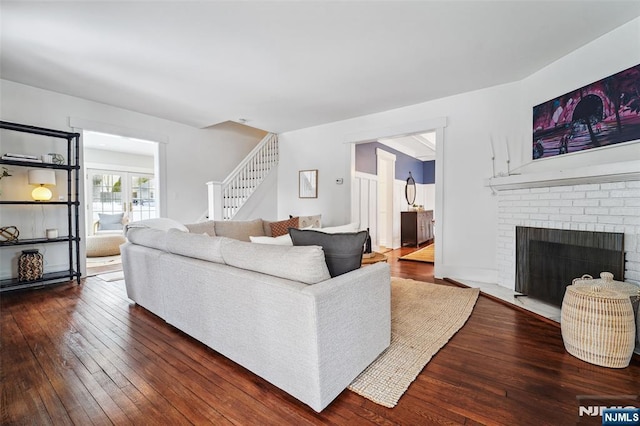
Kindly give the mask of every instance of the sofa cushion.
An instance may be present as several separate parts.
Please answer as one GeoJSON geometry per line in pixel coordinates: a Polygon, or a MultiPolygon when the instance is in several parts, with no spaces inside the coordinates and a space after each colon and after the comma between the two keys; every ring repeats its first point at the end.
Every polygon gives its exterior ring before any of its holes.
{"type": "Polygon", "coordinates": [[[262,219],[257,219],[250,221],[237,221],[233,220],[225,221],[215,221],[215,235],[248,242],[250,241],[250,236],[264,236],[263,221],[262,219]]]}
{"type": "Polygon", "coordinates": [[[221,245],[228,239],[223,237],[212,237],[198,233],[187,233],[181,232],[175,229],[171,229],[167,232],[166,243],[167,251],[176,254],[217,263],[224,263],[221,252],[221,245]]]}
{"type": "Polygon", "coordinates": [[[363,231],[352,233],[341,233],[329,234],[309,229],[305,230],[301,230],[290,228],[289,233],[295,246],[319,245],[323,248],[326,261],[331,277],[335,277],[356,269],[360,268],[362,259],[363,248],[367,235],[367,231],[363,231]]]}
{"type": "Polygon", "coordinates": [[[98,213],[99,218],[98,223],[98,230],[123,230],[123,221],[124,213],[110,214],[98,213]]]}
{"type": "Polygon", "coordinates": [[[228,240],[221,245],[222,256],[226,264],[236,267],[308,284],[313,284],[325,281],[331,277],[325,261],[324,253],[321,247],[316,246],[300,247],[275,245],[253,244],[240,241],[228,240]]]}
{"type": "Polygon", "coordinates": [[[212,237],[216,236],[215,229],[215,221],[211,220],[190,224],[185,225],[189,232],[193,233],[202,234],[206,234],[212,237]]]}
{"type": "Polygon", "coordinates": [[[288,234],[288,228],[299,228],[299,222],[298,217],[294,217],[286,220],[274,222],[270,223],[271,231],[271,237],[277,237],[288,234]]]}
{"type": "Polygon", "coordinates": [[[167,235],[166,231],[151,228],[141,227],[128,228],[126,236],[131,243],[164,251],[167,251],[167,245],[166,243],[167,235]]]}
{"type": "Polygon", "coordinates": [[[189,230],[181,223],[175,220],[168,218],[151,218],[153,219],[148,219],[132,222],[126,225],[125,228],[127,231],[132,228],[149,228],[158,230],[165,231],[169,229],[177,229],[183,232],[189,232],[189,230]]]}

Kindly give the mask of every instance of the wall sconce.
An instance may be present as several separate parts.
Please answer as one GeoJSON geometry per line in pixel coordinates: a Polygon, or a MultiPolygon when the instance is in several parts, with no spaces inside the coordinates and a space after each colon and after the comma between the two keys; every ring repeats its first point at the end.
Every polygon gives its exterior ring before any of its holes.
{"type": "Polygon", "coordinates": [[[55,172],[53,170],[43,169],[34,169],[28,171],[28,183],[31,185],[39,185],[32,192],[33,199],[37,201],[49,201],[52,197],[52,191],[44,186],[47,185],[56,186],[55,172]]]}

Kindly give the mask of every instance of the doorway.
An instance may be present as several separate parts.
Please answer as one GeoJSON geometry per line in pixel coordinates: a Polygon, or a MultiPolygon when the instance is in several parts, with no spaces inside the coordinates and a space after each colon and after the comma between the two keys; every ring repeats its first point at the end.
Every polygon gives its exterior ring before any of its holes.
{"type": "MultiPolygon", "coordinates": [[[[443,246],[444,235],[443,231],[446,220],[444,200],[444,147],[445,141],[444,134],[447,123],[446,117],[437,117],[402,123],[376,123],[375,127],[361,129],[358,133],[345,135],[345,141],[351,145],[351,162],[350,166],[351,180],[351,221],[371,228],[372,239],[381,233],[375,221],[378,217],[377,213],[379,192],[377,188],[378,180],[377,171],[369,169],[363,170],[361,162],[357,164],[356,155],[357,147],[385,139],[395,139],[402,137],[425,136],[424,133],[431,133],[435,136],[433,140],[433,145],[434,164],[438,164],[433,173],[435,182],[423,191],[418,192],[417,204],[424,204],[424,208],[432,209],[434,217],[433,228],[434,235],[440,236],[434,240],[435,250],[434,275],[442,279],[441,271],[445,261],[443,246]]],[[[398,220],[398,224],[394,223],[393,234],[401,235],[399,222],[400,210],[407,205],[404,198],[405,175],[395,181],[398,183],[394,191],[398,220]]],[[[421,156],[415,156],[408,152],[397,149],[396,150],[425,162],[421,156]]],[[[398,158],[396,169],[403,166],[398,158]]],[[[421,139],[423,146],[425,141],[421,139]]]]}
{"type": "Polygon", "coordinates": [[[99,228],[101,215],[122,215],[124,223],[136,221],[158,217],[156,206],[156,187],[154,175],[149,173],[91,169],[87,169],[87,215],[92,225],[88,230],[88,235],[95,235],[99,228]]]}
{"type": "Polygon", "coordinates": [[[130,222],[159,217],[158,183],[158,143],[151,141],[92,131],[83,131],[83,153],[85,172],[84,190],[85,196],[87,275],[96,275],[100,277],[122,269],[119,248],[124,241],[124,226],[130,222]]]}

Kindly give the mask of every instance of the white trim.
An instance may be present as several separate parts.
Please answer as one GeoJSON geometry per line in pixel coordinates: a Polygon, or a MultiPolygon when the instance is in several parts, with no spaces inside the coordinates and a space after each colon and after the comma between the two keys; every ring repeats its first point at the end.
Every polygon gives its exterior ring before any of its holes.
{"type": "Polygon", "coordinates": [[[613,182],[633,181],[640,180],[640,162],[639,160],[621,162],[604,164],[594,166],[547,172],[533,173],[518,175],[501,176],[490,178],[485,180],[485,185],[496,190],[502,190],[576,185],[581,184],[613,182]]]}
{"type": "Polygon", "coordinates": [[[163,134],[140,129],[133,129],[113,124],[75,117],[69,117],[69,123],[70,127],[75,128],[128,137],[166,144],[170,142],[167,136],[163,134]]]}
{"type": "Polygon", "coordinates": [[[115,164],[107,163],[103,163],[85,162],[84,167],[85,171],[89,169],[93,169],[113,171],[123,172],[127,172],[144,173],[154,175],[154,169],[146,167],[126,166],[115,164]]]}
{"type": "MultiPolygon", "coordinates": [[[[166,217],[167,213],[167,202],[168,198],[167,193],[167,154],[166,147],[169,142],[169,138],[165,135],[140,129],[133,129],[113,124],[100,122],[76,117],[69,117],[69,124],[72,129],[82,135],[80,139],[80,149],[81,167],[85,169],[84,158],[84,131],[93,131],[105,133],[144,140],[155,143],[156,150],[154,156],[154,174],[157,180],[158,185],[156,189],[158,210],[159,217],[166,217]]],[[[82,194],[84,194],[84,180],[81,185],[82,194]]]]}
{"type": "Polygon", "coordinates": [[[444,210],[444,144],[445,140],[444,135],[444,126],[435,129],[436,133],[436,148],[435,202],[433,217],[434,222],[434,241],[435,247],[434,270],[434,277],[441,278],[445,277],[444,269],[444,264],[445,260],[443,246],[443,240],[445,236],[443,231],[445,214],[444,210]]]}
{"type": "Polygon", "coordinates": [[[448,277],[454,280],[462,282],[469,281],[475,281],[485,283],[496,283],[498,278],[498,274],[497,270],[493,269],[479,268],[465,267],[457,265],[451,265],[441,264],[439,268],[443,276],[448,277]]]}
{"type": "MultiPolygon", "coordinates": [[[[396,155],[384,150],[380,149],[381,148],[376,148],[376,156],[378,159],[382,159],[387,161],[391,161],[395,162],[396,160],[396,155]]],[[[395,181],[395,177],[394,175],[394,179],[395,181]]]]}
{"type": "Polygon", "coordinates": [[[395,171],[396,155],[376,147],[376,162],[378,182],[377,187],[376,223],[378,224],[378,231],[376,245],[378,246],[383,245],[389,248],[394,248],[394,231],[396,220],[395,214],[397,206],[395,200],[396,189],[395,188],[395,171]],[[381,193],[385,194],[386,203],[388,208],[383,209],[387,212],[387,221],[383,223],[380,219],[380,207],[381,193]],[[380,171],[383,163],[389,164],[390,172],[387,180],[380,180],[380,171]],[[383,242],[380,237],[380,233],[386,237],[383,242]],[[384,233],[379,231],[384,229],[384,233]]]}
{"type": "Polygon", "coordinates": [[[355,171],[354,176],[356,178],[362,179],[373,180],[377,181],[378,180],[378,176],[377,175],[363,172],[355,171]]]}
{"type": "MultiPolygon", "coordinates": [[[[446,127],[447,123],[446,117],[437,117],[414,122],[402,123],[385,127],[369,129],[361,132],[345,135],[345,143],[355,143],[375,141],[380,138],[394,137],[419,133],[429,131],[433,131],[434,129],[446,127]]],[[[437,145],[439,142],[436,138],[437,145]]]]}

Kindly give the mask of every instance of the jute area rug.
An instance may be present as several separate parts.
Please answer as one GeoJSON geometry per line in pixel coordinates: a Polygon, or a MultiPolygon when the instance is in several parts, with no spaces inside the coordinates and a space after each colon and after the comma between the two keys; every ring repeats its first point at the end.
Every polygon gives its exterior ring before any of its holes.
{"type": "Polygon", "coordinates": [[[479,288],[459,288],[392,277],[391,282],[391,345],[350,384],[349,389],[376,403],[389,408],[393,408],[424,367],[431,359],[452,337],[465,324],[471,313],[479,295],[479,288]]]}
{"type": "Polygon", "coordinates": [[[431,244],[421,249],[403,256],[398,259],[402,260],[406,260],[417,261],[421,262],[434,263],[435,251],[435,244],[431,244]]]}

